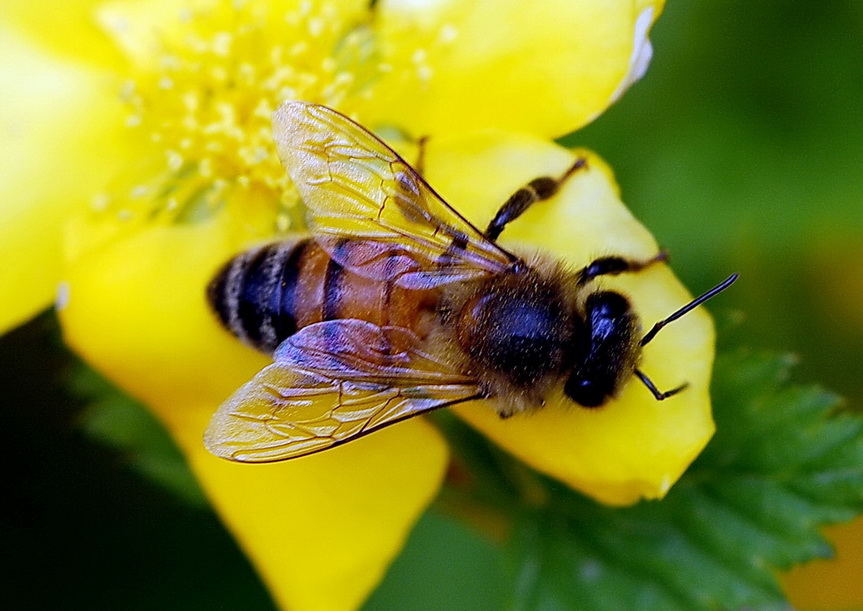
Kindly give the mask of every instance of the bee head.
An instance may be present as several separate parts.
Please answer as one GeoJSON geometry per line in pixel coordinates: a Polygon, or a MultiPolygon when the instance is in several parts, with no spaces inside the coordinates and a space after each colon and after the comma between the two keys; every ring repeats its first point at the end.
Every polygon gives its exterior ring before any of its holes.
{"type": "Polygon", "coordinates": [[[623,380],[628,378],[634,370],[640,351],[638,340],[639,322],[628,300],[620,294],[612,291],[600,291],[587,296],[584,308],[585,312],[582,331],[575,336],[570,346],[570,355],[572,371],[564,386],[565,394],[583,407],[598,407],[617,394],[623,380]]]}

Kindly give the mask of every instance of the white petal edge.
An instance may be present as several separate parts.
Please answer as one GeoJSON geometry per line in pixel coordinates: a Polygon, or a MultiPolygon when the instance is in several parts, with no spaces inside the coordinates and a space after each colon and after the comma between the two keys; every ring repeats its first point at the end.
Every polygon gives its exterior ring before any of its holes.
{"type": "Polygon", "coordinates": [[[643,77],[647,70],[653,55],[653,48],[648,36],[649,31],[654,19],[654,7],[649,7],[642,11],[635,22],[633,50],[630,59],[629,70],[613,93],[610,99],[612,103],[618,100],[629,87],[643,77]]]}

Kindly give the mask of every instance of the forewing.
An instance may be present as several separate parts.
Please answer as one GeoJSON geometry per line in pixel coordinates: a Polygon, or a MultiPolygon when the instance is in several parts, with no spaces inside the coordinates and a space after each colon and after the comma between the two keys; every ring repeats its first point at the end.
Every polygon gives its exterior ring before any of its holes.
{"type": "Polygon", "coordinates": [[[279,155],[309,211],[309,221],[313,234],[335,260],[361,275],[386,280],[386,267],[371,261],[345,261],[337,247],[342,239],[362,239],[393,247],[414,265],[401,265],[406,271],[397,280],[398,284],[411,288],[424,288],[504,272],[517,258],[489,240],[474,226],[446,203],[403,159],[378,138],[348,118],[329,108],[301,101],[291,101],[283,104],[274,114],[274,135],[279,155]]]}
{"type": "Polygon", "coordinates": [[[393,423],[431,410],[479,397],[480,390],[475,380],[457,373],[442,360],[420,350],[416,336],[409,331],[398,327],[380,327],[360,320],[333,320],[305,327],[280,345],[275,354],[275,362],[265,368],[221,406],[212,419],[205,436],[205,445],[214,455],[241,462],[270,462],[303,456],[349,441],[393,423]]]}

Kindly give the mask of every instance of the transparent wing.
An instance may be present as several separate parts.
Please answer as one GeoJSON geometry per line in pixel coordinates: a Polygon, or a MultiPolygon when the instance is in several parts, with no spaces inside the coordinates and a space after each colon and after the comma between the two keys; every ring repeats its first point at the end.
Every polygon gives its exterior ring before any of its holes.
{"type": "Polygon", "coordinates": [[[349,441],[393,423],[432,410],[479,397],[480,391],[475,379],[456,373],[443,361],[419,350],[417,336],[404,328],[379,326],[360,320],[334,320],[307,326],[281,344],[275,354],[275,362],[264,369],[226,401],[213,416],[205,436],[205,445],[214,455],[241,462],[270,462],[303,456],[349,441]]]}
{"type": "Polygon", "coordinates": [[[329,108],[300,101],[291,101],[283,104],[274,114],[274,134],[279,155],[309,211],[309,221],[313,234],[335,260],[358,274],[382,280],[385,267],[373,261],[344,261],[337,246],[344,239],[363,239],[400,249],[400,255],[413,261],[412,269],[399,277],[397,283],[408,288],[431,288],[439,285],[503,272],[518,259],[498,246],[445,202],[402,158],[375,136],[348,118],[329,108]]]}

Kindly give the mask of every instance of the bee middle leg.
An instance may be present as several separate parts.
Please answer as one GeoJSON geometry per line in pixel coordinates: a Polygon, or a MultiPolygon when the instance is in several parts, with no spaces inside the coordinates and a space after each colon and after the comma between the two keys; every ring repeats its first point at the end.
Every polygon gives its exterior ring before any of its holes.
{"type": "Polygon", "coordinates": [[[500,208],[486,229],[485,235],[488,239],[493,241],[497,239],[507,224],[519,217],[534,203],[548,199],[557,193],[563,183],[575,172],[587,166],[587,160],[581,157],[576,160],[574,164],[559,177],[544,176],[533,179],[526,185],[515,192],[500,208]]]}

